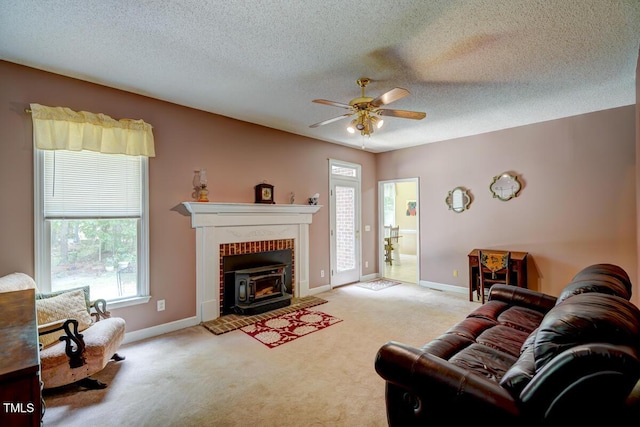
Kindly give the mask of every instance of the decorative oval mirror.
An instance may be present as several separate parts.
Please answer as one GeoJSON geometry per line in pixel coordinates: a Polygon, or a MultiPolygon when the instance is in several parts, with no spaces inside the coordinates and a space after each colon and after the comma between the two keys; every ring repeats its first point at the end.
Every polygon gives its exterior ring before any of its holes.
{"type": "Polygon", "coordinates": [[[445,200],[450,209],[457,213],[467,210],[470,202],[470,197],[467,191],[461,187],[457,187],[447,193],[449,194],[445,200]]]}
{"type": "Polygon", "coordinates": [[[517,176],[506,172],[502,174],[494,177],[492,182],[490,185],[490,190],[492,193],[494,198],[497,198],[503,201],[507,201],[514,197],[517,197],[518,193],[522,187],[517,176]]]}

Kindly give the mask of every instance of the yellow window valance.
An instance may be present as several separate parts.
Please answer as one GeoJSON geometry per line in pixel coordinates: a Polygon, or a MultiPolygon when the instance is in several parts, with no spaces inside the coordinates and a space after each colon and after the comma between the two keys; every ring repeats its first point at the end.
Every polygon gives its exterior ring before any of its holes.
{"type": "Polygon", "coordinates": [[[29,105],[31,110],[36,148],[46,150],[68,150],[77,151],[86,150],[104,153],[155,157],[154,139],[151,125],[141,120],[126,119],[116,120],[104,114],[96,114],[83,111],[77,112],[65,107],[48,107],[33,103],[29,105]]]}

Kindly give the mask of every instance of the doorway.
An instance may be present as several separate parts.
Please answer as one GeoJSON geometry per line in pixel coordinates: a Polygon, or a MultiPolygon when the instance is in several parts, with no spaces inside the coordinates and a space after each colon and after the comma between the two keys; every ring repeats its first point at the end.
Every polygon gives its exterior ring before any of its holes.
{"type": "Polygon", "coordinates": [[[360,225],[360,184],[361,169],[360,165],[330,159],[329,163],[330,171],[330,236],[331,258],[331,273],[330,282],[332,288],[338,286],[356,282],[360,280],[361,270],[360,266],[361,258],[360,225]]]}
{"type": "Polygon", "coordinates": [[[379,263],[381,276],[388,279],[417,284],[419,279],[419,185],[418,177],[394,180],[380,181],[378,186],[379,198],[379,232],[380,240],[379,263]],[[399,237],[392,247],[391,251],[384,238],[389,234],[390,227],[399,227],[399,237]]]}

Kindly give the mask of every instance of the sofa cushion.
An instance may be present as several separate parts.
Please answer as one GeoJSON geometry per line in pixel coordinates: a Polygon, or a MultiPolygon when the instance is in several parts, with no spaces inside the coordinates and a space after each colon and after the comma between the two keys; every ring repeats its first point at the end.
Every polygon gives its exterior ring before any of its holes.
{"type": "Polygon", "coordinates": [[[466,338],[475,341],[480,334],[498,324],[495,320],[491,320],[486,318],[474,317],[467,317],[454,326],[447,330],[446,334],[453,334],[465,337],[466,338]]]}
{"type": "Polygon", "coordinates": [[[528,335],[529,334],[538,327],[544,316],[544,313],[530,308],[514,305],[505,310],[498,316],[497,320],[499,323],[524,332],[528,335]]]}
{"type": "Polygon", "coordinates": [[[496,323],[498,317],[502,312],[510,307],[510,304],[506,302],[498,300],[489,300],[472,311],[467,317],[472,318],[482,318],[487,319],[496,323]]]}
{"type": "Polygon", "coordinates": [[[575,295],[550,310],[541,323],[536,334],[534,348],[536,372],[543,368],[554,357],[569,348],[579,344],[597,342],[603,342],[621,345],[627,345],[640,350],[640,343],[637,338],[640,333],[640,310],[624,298],[612,295],[590,292],[575,295]]]}
{"type": "Polygon", "coordinates": [[[516,361],[517,357],[510,354],[482,344],[475,343],[463,349],[449,359],[450,363],[464,369],[468,370],[484,377],[498,383],[503,376],[516,361]]]}
{"type": "Polygon", "coordinates": [[[488,329],[479,336],[476,341],[480,344],[494,348],[502,352],[505,352],[516,357],[520,356],[520,351],[524,341],[526,340],[529,334],[523,331],[502,325],[497,325],[492,328],[488,329]]]}
{"type": "Polygon", "coordinates": [[[594,292],[615,295],[623,298],[629,300],[631,296],[630,292],[626,288],[620,281],[610,276],[599,274],[590,274],[589,277],[578,280],[574,280],[565,286],[558,298],[556,304],[560,304],[561,303],[571,296],[583,293],[594,292]]]}
{"type": "Polygon", "coordinates": [[[527,338],[522,345],[521,351],[520,352],[521,354],[527,350],[529,348],[534,346],[537,333],[538,329],[536,328],[527,338]]]}
{"type": "MultiPolygon", "coordinates": [[[[74,319],[78,321],[78,329],[81,331],[91,326],[92,320],[86,307],[85,293],[81,288],[73,291],[64,292],[48,298],[38,299],[36,301],[37,320],[39,325],[66,319],[74,319]]],[[[40,336],[40,341],[45,347],[58,342],[60,337],[65,334],[64,330],[60,330],[52,333],[46,334],[40,336]]]]}
{"type": "Polygon", "coordinates": [[[467,347],[474,343],[475,341],[464,336],[450,333],[446,333],[432,340],[420,348],[425,352],[443,359],[447,360],[462,349],[467,347]]]}
{"type": "Polygon", "coordinates": [[[511,366],[501,379],[499,384],[508,390],[511,395],[515,397],[519,396],[524,388],[531,380],[536,373],[533,347],[528,347],[520,356],[516,362],[511,366]]]}
{"type": "Polygon", "coordinates": [[[529,308],[540,312],[545,313],[555,306],[556,302],[556,297],[538,292],[530,289],[517,287],[517,286],[501,284],[496,284],[491,287],[489,294],[489,302],[500,301],[510,306],[517,306],[529,308]]]}
{"type": "Polygon", "coordinates": [[[512,396],[517,397],[524,388],[531,380],[535,374],[536,370],[535,369],[534,344],[537,332],[537,328],[529,335],[522,345],[520,355],[518,359],[510,369],[505,373],[500,382],[500,385],[506,388],[512,396]]]}
{"type": "Polygon", "coordinates": [[[498,323],[529,333],[537,327],[544,316],[545,312],[525,305],[514,304],[498,299],[494,299],[486,302],[486,303],[475,309],[466,317],[471,318],[480,318],[489,320],[497,324],[498,323]]]}
{"type": "Polygon", "coordinates": [[[467,317],[437,338],[424,345],[421,349],[426,352],[446,360],[458,352],[476,342],[476,339],[485,331],[497,325],[496,321],[481,317],[467,317]]]}
{"type": "Polygon", "coordinates": [[[630,297],[632,293],[632,283],[626,271],[620,267],[612,264],[601,263],[591,265],[584,268],[573,277],[572,282],[592,278],[594,274],[599,275],[605,275],[612,279],[616,280],[620,284],[626,289],[626,290],[630,297]]]}
{"type": "Polygon", "coordinates": [[[72,291],[81,290],[84,292],[84,296],[86,305],[87,312],[90,313],[91,304],[90,297],[90,286],[85,286],[77,287],[63,290],[44,293],[40,292],[36,292],[35,296],[36,300],[44,299],[53,297],[72,291]]]}
{"type": "Polygon", "coordinates": [[[596,292],[616,295],[629,300],[632,294],[632,284],[628,275],[621,267],[611,264],[599,264],[594,264],[584,268],[576,274],[568,285],[564,287],[555,304],[559,304],[571,296],[588,292],[596,292]]]}

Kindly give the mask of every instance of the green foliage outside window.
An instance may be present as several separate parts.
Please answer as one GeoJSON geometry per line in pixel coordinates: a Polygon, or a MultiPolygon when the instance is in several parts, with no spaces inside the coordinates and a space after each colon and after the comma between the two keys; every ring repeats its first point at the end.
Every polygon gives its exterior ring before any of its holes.
{"type": "MultiPolygon", "coordinates": [[[[98,289],[113,289],[108,292],[116,292],[115,286],[121,287],[124,280],[133,285],[130,292],[135,292],[135,274],[137,262],[137,219],[80,219],[76,220],[51,220],[51,282],[54,290],[66,289],[88,284],[96,288],[97,297],[105,297],[98,289]],[[101,283],[107,287],[99,286],[101,283]]],[[[129,292],[125,289],[118,289],[118,296],[126,296],[129,292]]]]}

